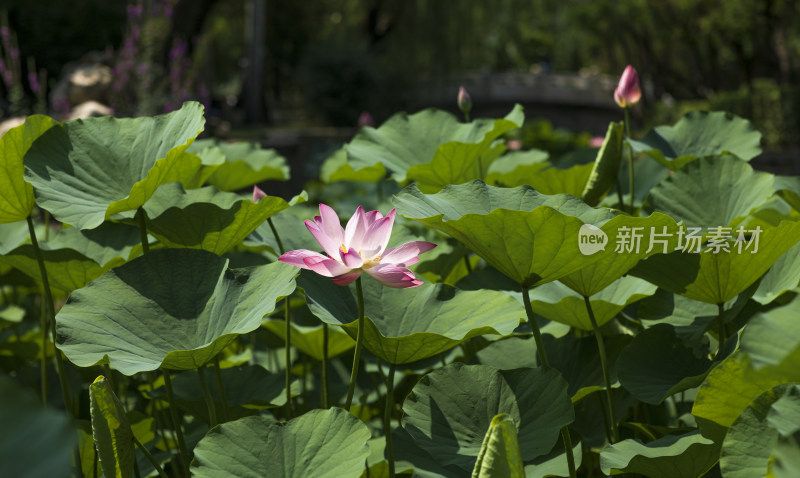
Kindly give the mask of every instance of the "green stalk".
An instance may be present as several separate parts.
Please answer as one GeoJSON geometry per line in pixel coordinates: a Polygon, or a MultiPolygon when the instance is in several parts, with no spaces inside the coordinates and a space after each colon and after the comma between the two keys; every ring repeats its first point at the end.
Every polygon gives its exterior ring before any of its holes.
{"type": "Polygon", "coordinates": [[[621,190],[621,184],[619,179],[618,174],[617,174],[615,186],[617,193],[619,205],[620,210],[624,210],[624,201],[621,190]]]}
{"type": "Polygon", "coordinates": [[[389,470],[389,478],[395,478],[395,465],[393,451],[391,431],[391,421],[394,405],[393,388],[396,365],[395,363],[390,363],[389,375],[386,380],[386,385],[387,389],[385,401],[386,402],[384,418],[384,427],[386,442],[387,459],[389,470]]]}
{"type": "Polygon", "coordinates": [[[612,444],[617,442],[619,438],[615,413],[613,404],[612,391],[606,350],[604,344],[604,339],[598,327],[591,305],[590,299],[584,295],[584,300],[586,307],[596,340],[598,347],[605,386],[608,405],[609,418],[611,429],[612,444]]]}
{"type": "Polygon", "coordinates": [[[197,370],[200,381],[201,387],[203,393],[204,399],[206,403],[209,415],[210,425],[213,429],[218,423],[216,413],[216,408],[213,397],[211,395],[206,380],[204,370],[205,366],[200,366],[197,370]]]}
{"type": "MultiPolygon", "coordinates": [[[[635,210],[634,207],[634,182],[635,184],[634,176],[633,153],[632,148],[628,147],[629,157],[629,182],[630,204],[631,214],[633,215],[635,210]]],[[[631,137],[630,132],[630,127],[628,107],[626,106],[624,109],[625,121],[626,137],[629,138],[631,137]]]]}
{"type": "Polygon", "coordinates": [[[43,406],[47,407],[48,384],[47,383],[47,357],[46,355],[48,339],[48,317],[46,301],[43,299],[40,314],[40,326],[42,331],[41,350],[40,374],[41,386],[41,393],[43,406]]]}
{"type": "MultiPolygon", "coordinates": [[[[528,320],[532,330],[537,349],[537,352],[542,368],[546,369],[550,367],[549,363],[543,343],[541,332],[535,319],[529,296],[529,291],[527,287],[522,286],[523,300],[528,320]]],[[[572,442],[569,433],[568,426],[561,427],[562,440],[565,448],[565,452],[567,459],[569,474],[570,478],[577,478],[572,442]]]]}
{"type": "Polygon", "coordinates": [[[364,326],[364,301],[361,280],[360,276],[355,280],[358,303],[358,309],[359,313],[357,327],[357,336],[351,375],[346,400],[344,408],[350,412],[357,376],[361,350],[363,346],[364,326]]]}
{"type": "Polygon", "coordinates": [[[329,409],[328,388],[328,364],[329,332],[327,323],[323,323],[323,349],[322,372],[322,394],[321,403],[323,409],[329,409]]]}
{"type": "MultiPolygon", "coordinates": [[[[285,358],[286,372],[285,381],[287,416],[290,420],[294,415],[294,409],[291,394],[291,327],[290,316],[289,297],[287,296],[284,301],[285,313],[284,312],[285,326],[285,358]]],[[[270,216],[267,221],[276,240],[280,254],[284,254],[285,250],[283,244],[270,216]]]]}
{"type": "Polygon", "coordinates": [[[719,343],[717,355],[722,351],[725,341],[726,337],[726,333],[724,319],[724,304],[720,303],[716,305],[718,305],[718,327],[719,327],[718,331],[719,337],[718,341],[719,343]]]}
{"type": "Polygon", "coordinates": [[[470,274],[472,271],[472,267],[470,262],[469,255],[468,254],[463,257],[463,258],[466,268],[468,274],[470,274]]]}
{"type": "MultiPolygon", "coordinates": [[[[54,304],[44,259],[36,237],[34,224],[31,216],[29,214],[27,221],[31,240],[39,268],[42,280],[45,304],[46,316],[42,322],[43,328],[42,332],[45,337],[48,331],[48,323],[54,347],[56,343],[56,334],[54,304]]],[[[70,414],[74,416],[74,412],[72,408],[72,402],[66,380],[65,367],[59,351],[56,347],[54,353],[57,371],[59,376],[61,389],[65,408],[70,414]]],[[[42,375],[46,379],[45,364],[43,359],[42,368],[43,370],[42,375]]],[[[43,358],[46,354],[46,348],[42,350],[43,358]]],[[[43,383],[43,392],[46,393],[46,387],[43,383]]],[[[44,395],[42,400],[46,403],[46,395],[44,395]]]]}
{"type": "Polygon", "coordinates": [[[214,357],[214,365],[217,382],[221,397],[223,407],[222,414],[222,420],[223,422],[227,421],[227,414],[228,404],[223,382],[221,372],[221,368],[219,362],[219,357],[218,355],[214,357]]]}
{"type": "Polygon", "coordinates": [[[138,440],[134,435],[133,440],[135,445],[139,447],[139,449],[143,452],[145,456],[150,462],[158,473],[161,478],[168,478],[166,474],[159,464],[150,453],[138,440]]]}
{"type": "Polygon", "coordinates": [[[140,206],[137,211],[136,218],[138,225],[140,233],[140,237],[143,253],[144,255],[150,251],[147,231],[146,224],[146,213],[144,209],[140,206]]]}
{"type": "Polygon", "coordinates": [[[170,413],[174,428],[178,439],[179,451],[182,463],[182,468],[184,472],[184,476],[189,476],[189,457],[180,419],[177,413],[177,406],[175,402],[169,370],[164,369],[162,372],[164,378],[166,391],[170,409],[170,413]]]}

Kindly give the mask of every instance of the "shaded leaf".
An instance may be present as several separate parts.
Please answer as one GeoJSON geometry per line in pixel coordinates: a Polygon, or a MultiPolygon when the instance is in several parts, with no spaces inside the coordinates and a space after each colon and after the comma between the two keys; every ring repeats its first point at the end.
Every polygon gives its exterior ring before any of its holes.
{"type": "Polygon", "coordinates": [[[104,475],[108,477],[127,478],[133,474],[135,455],[133,433],[122,406],[103,376],[99,376],[89,387],[90,403],[92,422],[92,433],[104,475]]]}
{"type": "Polygon", "coordinates": [[[628,439],[615,444],[606,446],[602,451],[600,457],[600,463],[602,471],[607,474],[614,475],[625,473],[639,473],[650,478],[695,478],[703,475],[716,463],[718,455],[718,448],[713,441],[702,436],[698,430],[684,435],[668,435],[645,444],[638,440],[628,439]]]}

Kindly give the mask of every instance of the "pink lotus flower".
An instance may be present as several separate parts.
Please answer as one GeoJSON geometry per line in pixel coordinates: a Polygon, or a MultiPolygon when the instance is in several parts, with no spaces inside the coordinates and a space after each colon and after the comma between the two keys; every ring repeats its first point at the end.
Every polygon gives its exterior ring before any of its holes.
{"type": "Polygon", "coordinates": [[[632,106],[639,102],[641,98],[641,90],[639,84],[639,80],[637,72],[633,66],[629,65],[625,68],[618,85],[614,92],[614,98],[616,102],[620,107],[624,108],[628,106],[632,106]]]}
{"type": "Polygon", "coordinates": [[[397,288],[415,287],[422,284],[407,267],[419,261],[418,255],[434,248],[435,244],[423,241],[412,241],[395,248],[386,249],[393,225],[396,213],[394,208],[385,218],[378,210],[367,212],[360,205],[343,230],[335,210],[324,204],[319,204],[320,215],[304,222],[327,256],[310,250],[298,250],[290,251],[280,256],[279,261],[298,267],[311,270],[327,277],[334,277],[333,282],[339,285],[348,285],[365,272],[386,286],[397,288]]]}
{"type": "Polygon", "coordinates": [[[262,199],[268,195],[256,185],[254,185],[253,194],[253,202],[256,203],[260,201],[262,199]]]}
{"type": "Polygon", "coordinates": [[[457,104],[459,108],[464,114],[468,114],[472,107],[472,102],[471,97],[465,88],[462,85],[459,89],[457,96],[457,104]]]}

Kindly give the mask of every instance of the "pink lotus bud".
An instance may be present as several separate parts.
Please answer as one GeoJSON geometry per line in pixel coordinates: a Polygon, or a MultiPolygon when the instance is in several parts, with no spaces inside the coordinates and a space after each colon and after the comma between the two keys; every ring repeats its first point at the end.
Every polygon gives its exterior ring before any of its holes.
{"type": "Polygon", "coordinates": [[[267,194],[256,185],[255,185],[253,189],[253,202],[257,203],[258,201],[267,196],[267,194]]]}
{"type": "Polygon", "coordinates": [[[628,106],[632,106],[639,102],[641,98],[641,91],[637,71],[629,64],[624,71],[621,77],[618,85],[614,92],[614,98],[616,102],[620,107],[624,108],[628,106]]]}
{"type": "Polygon", "coordinates": [[[507,140],[506,146],[508,150],[515,151],[520,150],[522,147],[522,142],[517,139],[507,140]]]}
{"type": "Polygon", "coordinates": [[[593,148],[601,148],[604,142],[604,137],[600,136],[594,136],[590,139],[589,144],[589,146],[593,148]]]}
{"type": "Polygon", "coordinates": [[[375,123],[373,118],[369,112],[365,111],[360,114],[357,124],[359,128],[367,126],[372,127],[375,123]]]}
{"type": "Polygon", "coordinates": [[[470,95],[462,85],[459,89],[457,97],[457,104],[460,110],[466,115],[468,115],[472,107],[472,101],[470,95]]]}

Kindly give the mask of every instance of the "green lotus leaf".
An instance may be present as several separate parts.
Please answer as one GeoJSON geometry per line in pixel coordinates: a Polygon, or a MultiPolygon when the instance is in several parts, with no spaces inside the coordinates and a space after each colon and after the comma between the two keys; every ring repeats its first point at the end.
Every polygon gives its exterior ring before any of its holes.
{"type": "MultiPolygon", "coordinates": [[[[568,393],[575,404],[585,397],[594,392],[605,388],[602,368],[595,337],[584,337],[580,338],[569,335],[555,338],[548,334],[543,336],[544,345],[551,366],[559,371],[568,383],[568,393]]],[[[632,337],[624,335],[614,335],[604,337],[612,388],[618,387],[617,370],[619,366],[618,358],[621,352],[630,342],[632,337]]]]}
{"type": "Polygon", "coordinates": [[[382,163],[377,163],[370,165],[362,165],[358,169],[354,169],[353,165],[348,161],[348,155],[346,147],[342,147],[325,160],[320,168],[320,178],[323,182],[328,183],[343,181],[366,182],[377,182],[383,179],[386,175],[386,170],[382,163]]]}
{"type": "Polygon", "coordinates": [[[262,149],[257,143],[243,142],[230,143],[212,139],[203,139],[194,142],[186,151],[198,155],[203,161],[204,173],[208,175],[205,182],[223,191],[236,191],[267,180],[280,180],[284,181],[289,179],[289,167],[286,163],[286,159],[273,149],[262,149]]]}
{"type": "Polygon", "coordinates": [[[639,333],[620,355],[618,365],[618,375],[622,386],[638,399],[646,403],[656,405],[662,403],[664,399],[672,395],[698,386],[703,382],[711,367],[712,363],[708,356],[707,346],[700,343],[690,343],[676,334],[674,327],[667,324],[658,324],[639,333]]]}
{"type": "Polygon", "coordinates": [[[161,186],[144,206],[147,216],[147,231],[168,247],[185,247],[202,249],[221,255],[239,245],[246,237],[271,216],[280,211],[307,199],[305,191],[288,202],[279,197],[269,196],[254,204],[252,198],[218,190],[213,186],[197,189],[184,190],[181,184],[176,182],[161,186]]]}
{"type": "MultiPolygon", "coordinates": [[[[306,354],[317,360],[321,361],[324,357],[324,337],[323,326],[316,326],[312,327],[299,325],[291,323],[292,330],[291,335],[291,345],[306,354]]],[[[355,346],[355,342],[348,334],[338,327],[328,327],[328,358],[333,358],[351,349],[355,346]]],[[[265,320],[263,326],[272,332],[281,339],[285,339],[285,322],[281,320],[273,320],[265,320]]]]}
{"type": "Polygon", "coordinates": [[[508,152],[491,163],[488,168],[485,180],[487,184],[506,187],[514,187],[522,185],[530,185],[529,181],[533,178],[542,170],[551,166],[551,163],[547,161],[549,154],[545,151],[534,149],[508,152]]]}
{"type": "Polygon", "coordinates": [[[444,466],[455,465],[468,473],[473,470],[482,446],[483,439],[495,415],[506,413],[516,426],[523,461],[527,462],[551,451],[559,436],[560,429],[573,421],[574,416],[572,404],[566,392],[568,383],[553,369],[530,368],[502,371],[483,365],[465,365],[461,363],[453,363],[425,375],[415,386],[403,405],[404,416],[401,424],[419,445],[444,466]]]}
{"type": "Polygon", "coordinates": [[[47,477],[52,478],[65,478],[73,476],[71,465],[77,434],[73,422],[64,412],[42,407],[41,399],[21,387],[7,376],[0,376],[0,421],[3,425],[0,429],[0,459],[2,463],[2,473],[6,476],[29,478],[47,477]]]}
{"type": "Polygon", "coordinates": [[[748,215],[752,211],[766,202],[774,193],[774,176],[768,173],[756,171],[747,163],[733,156],[723,155],[702,158],[677,171],[650,191],[646,206],[670,215],[678,220],[682,220],[687,227],[697,227],[708,228],[735,225],[736,220],[748,215]]]}
{"type": "MultiPolygon", "coordinates": [[[[228,408],[224,408],[218,382],[214,377],[214,371],[206,369],[205,373],[208,389],[213,400],[218,417],[225,416],[228,421],[256,414],[259,410],[283,406],[286,400],[285,377],[284,373],[271,373],[259,365],[243,365],[235,367],[221,369],[220,373],[225,393],[225,398],[228,408]]],[[[206,423],[210,423],[207,402],[205,401],[201,382],[197,370],[174,374],[172,381],[175,403],[182,409],[206,423]]],[[[299,395],[300,384],[294,381],[291,385],[292,395],[299,395]]],[[[150,395],[166,399],[165,389],[158,389],[150,395]]]]}
{"type": "Polygon", "coordinates": [[[672,126],[664,125],[656,127],[645,135],[641,141],[627,140],[635,152],[646,154],[670,169],[676,170],[699,157],[729,153],[747,161],[761,154],[761,133],[757,131],[749,121],[726,112],[693,111],[688,113],[672,126]]]}
{"type": "Polygon", "coordinates": [[[191,471],[193,476],[200,478],[256,477],[270,476],[292,478],[358,478],[364,470],[364,464],[370,450],[367,442],[370,437],[370,432],[366,425],[343,409],[334,408],[327,410],[313,410],[285,423],[278,423],[274,419],[262,416],[247,417],[215,427],[195,447],[191,471]]]}
{"type": "MultiPolygon", "coordinates": [[[[326,176],[330,179],[338,175],[353,181],[353,173],[359,174],[374,168],[380,164],[392,173],[396,182],[405,182],[408,169],[415,165],[429,163],[434,159],[440,146],[452,142],[476,144],[489,143],[504,132],[517,127],[522,124],[524,118],[521,106],[517,105],[504,119],[478,119],[469,123],[462,123],[450,113],[430,108],[411,115],[400,113],[394,115],[378,128],[365,127],[358,132],[351,142],[346,145],[347,163],[337,162],[343,165],[336,170],[329,166],[326,170],[326,176]],[[340,173],[341,168],[348,168],[347,173],[340,173]]],[[[464,160],[474,160],[474,157],[465,157],[464,160]]]]}
{"type": "Polygon", "coordinates": [[[780,435],[791,435],[800,425],[790,420],[800,418],[800,389],[797,385],[783,384],[765,392],[757,397],[736,419],[728,430],[722,445],[720,456],[720,470],[726,478],[747,478],[757,476],[770,476],[771,456],[780,435]],[[776,421],[781,425],[792,425],[791,429],[782,431],[774,426],[776,421]]]}
{"type": "Polygon", "coordinates": [[[487,431],[472,474],[472,478],[522,478],[526,476],[523,465],[516,427],[513,419],[507,413],[502,413],[493,418],[487,431]]]}
{"type": "MultiPolygon", "coordinates": [[[[402,364],[430,357],[454,347],[472,337],[487,334],[509,335],[519,324],[525,311],[516,300],[500,292],[490,291],[461,291],[446,285],[425,283],[421,286],[408,289],[397,289],[386,287],[370,278],[363,280],[364,308],[366,316],[364,346],[376,356],[390,363],[402,364]]],[[[311,312],[326,323],[343,327],[352,337],[356,337],[358,310],[354,287],[341,287],[334,284],[329,279],[308,271],[303,271],[298,279],[298,286],[305,290],[307,301],[311,312]]]]}
{"type": "Polygon", "coordinates": [[[9,130],[0,137],[0,188],[3,192],[0,196],[0,223],[7,223],[25,220],[30,214],[35,202],[32,186],[24,181],[24,172],[23,159],[33,142],[56,123],[52,118],[42,115],[27,116],[25,123],[9,130]]]}
{"type": "Polygon", "coordinates": [[[718,446],[711,440],[702,436],[697,430],[683,435],[668,435],[645,444],[638,440],[628,439],[615,444],[606,446],[602,451],[600,457],[600,465],[603,472],[610,475],[617,475],[625,473],[638,473],[651,478],[695,478],[704,475],[718,460],[718,446]]]}
{"type": "Polygon", "coordinates": [[[796,296],[793,301],[785,305],[756,314],[750,321],[742,334],[741,345],[743,352],[747,354],[750,362],[755,371],[761,374],[782,377],[787,379],[800,381],[800,323],[797,319],[800,308],[800,298],[796,296]]]}
{"type": "MultiPolygon", "coordinates": [[[[54,233],[51,239],[45,242],[39,242],[47,269],[50,287],[55,292],[61,294],[79,289],[109,270],[126,262],[130,256],[140,250],[140,235],[138,229],[132,226],[108,222],[92,230],[82,230],[72,227],[54,233]]],[[[23,272],[41,285],[41,275],[33,244],[25,243],[5,252],[0,258],[0,262],[11,266],[23,272]]],[[[42,241],[42,235],[37,232],[38,239],[42,241]]]]}
{"type": "Polygon", "coordinates": [[[37,203],[60,221],[71,224],[81,229],[93,229],[114,214],[135,209],[144,204],[160,184],[189,179],[195,175],[200,166],[200,161],[183,161],[182,153],[204,128],[203,106],[195,102],[186,102],[180,110],[161,116],[123,119],[104,117],[74,120],[51,128],[34,142],[25,157],[25,179],[33,185],[37,203]]]}
{"type": "Polygon", "coordinates": [[[800,176],[776,176],[774,181],[776,193],[796,211],[800,211],[800,176]]]}
{"type": "Polygon", "coordinates": [[[753,296],[753,300],[763,305],[771,302],[787,291],[796,288],[800,283],[800,241],[782,255],[763,276],[753,296]]]}
{"type": "Polygon", "coordinates": [[[792,380],[766,373],[753,373],[752,366],[746,354],[737,351],[723,361],[710,372],[699,389],[692,410],[692,414],[699,418],[708,420],[724,427],[730,427],[743,410],[758,396],[778,385],[792,380]]]}
{"type": "MultiPolygon", "coordinates": [[[[278,213],[270,218],[280,237],[283,246],[286,251],[299,249],[318,250],[320,246],[309,232],[303,220],[294,215],[287,213],[278,213]]],[[[261,250],[265,246],[275,253],[276,259],[281,253],[277,241],[270,225],[267,221],[258,226],[243,242],[243,246],[261,250]]],[[[313,217],[313,213],[307,217],[313,217]]]]}
{"type": "Polygon", "coordinates": [[[608,129],[602,145],[598,152],[589,176],[584,183],[585,187],[581,189],[580,197],[588,204],[594,206],[617,184],[622,153],[623,123],[610,122],[608,129]]]}
{"type": "Polygon", "coordinates": [[[106,273],[84,288],[74,292],[56,317],[60,348],[74,364],[84,367],[106,362],[125,375],[162,368],[176,370],[189,370],[204,365],[239,335],[259,328],[264,315],[273,311],[276,301],[294,291],[296,268],[280,263],[235,270],[227,270],[227,260],[206,251],[190,249],[157,249],[106,273]]]}
{"type": "MultiPolygon", "coordinates": [[[[591,331],[593,328],[586,307],[584,297],[560,282],[555,281],[535,287],[530,291],[531,305],[535,312],[551,320],[584,330],[591,331]]],[[[627,306],[656,292],[657,286],[636,277],[622,277],[589,298],[598,328],[611,320],[627,306]]]]}
{"type": "Polygon", "coordinates": [[[760,231],[757,235],[759,237],[758,250],[755,252],[755,234],[751,234],[750,248],[744,242],[740,252],[736,243],[728,242],[730,252],[721,251],[717,253],[707,248],[708,244],[703,245],[702,252],[692,253],[677,251],[667,254],[658,254],[642,261],[633,269],[631,273],[674,293],[693,299],[713,304],[724,303],[732,299],[756,282],[782,255],[797,243],[800,238],[800,222],[782,221],[779,226],[760,231]]]}
{"type": "MultiPolygon", "coordinates": [[[[601,258],[603,254],[584,255],[579,252],[579,231],[584,222],[596,224],[610,223],[615,214],[611,210],[594,209],[574,197],[566,195],[546,196],[524,186],[512,189],[489,186],[479,181],[466,184],[447,187],[437,194],[425,195],[412,185],[406,188],[393,198],[393,202],[400,214],[442,231],[459,240],[494,267],[522,286],[527,287],[557,279],[587,266],[601,258]]],[[[614,253],[609,248],[605,253],[614,253]]]]}
{"type": "Polygon", "coordinates": [[[490,164],[507,149],[502,143],[493,147],[492,143],[503,134],[522,125],[524,118],[521,107],[517,105],[512,113],[504,119],[495,120],[493,129],[487,131],[481,140],[477,142],[471,141],[466,142],[454,141],[448,142],[439,146],[430,162],[410,166],[406,172],[406,178],[415,182],[422,191],[429,193],[437,192],[449,184],[461,184],[472,180],[485,178],[490,164]]]}
{"type": "MultiPolygon", "coordinates": [[[[556,476],[568,476],[569,468],[566,454],[562,441],[558,440],[551,452],[545,455],[541,456],[529,463],[525,467],[525,475],[528,478],[544,478],[556,476]]],[[[575,434],[572,434],[573,449],[572,453],[576,469],[580,468],[583,456],[583,447],[581,442],[575,434]]]]}
{"type": "Polygon", "coordinates": [[[577,271],[560,278],[559,281],[583,296],[593,297],[609,287],[627,273],[642,260],[653,255],[674,251],[678,241],[678,226],[674,220],[668,216],[656,212],[647,217],[635,217],[620,215],[602,224],[600,228],[608,237],[608,245],[601,251],[596,253],[599,259],[577,271]]]}
{"type": "Polygon", "coordinates": [[[105,476],[125,477],[133,475],[135,457],[135,451],[133,434],[122,405],[103,376],[99,376],[89,387],[90,407],[92,422],[92,433],[102,469],[105,476]]]}

